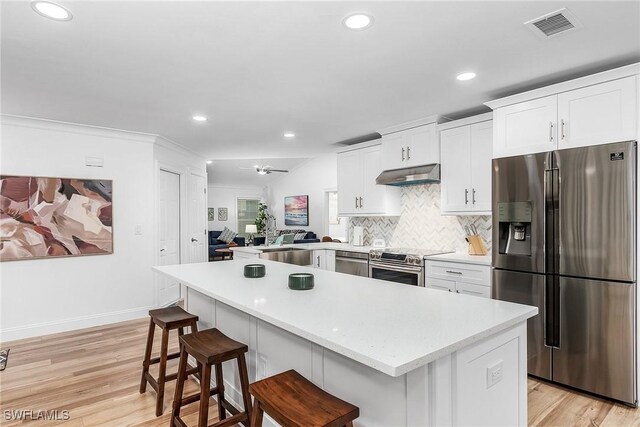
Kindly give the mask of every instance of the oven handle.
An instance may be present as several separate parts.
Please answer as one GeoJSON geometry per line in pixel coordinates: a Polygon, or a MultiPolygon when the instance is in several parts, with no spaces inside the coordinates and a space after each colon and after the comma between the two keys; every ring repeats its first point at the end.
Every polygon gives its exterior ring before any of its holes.
{"type": "Polygon", "coordinates": [[[397,271],[413,273],[421,273],[423,268],[421,267],[407,267],[396,265],[390,265],[377,263],[373,262],[369,262],[370,268],[378,268],[391,271],[397,271]]]}

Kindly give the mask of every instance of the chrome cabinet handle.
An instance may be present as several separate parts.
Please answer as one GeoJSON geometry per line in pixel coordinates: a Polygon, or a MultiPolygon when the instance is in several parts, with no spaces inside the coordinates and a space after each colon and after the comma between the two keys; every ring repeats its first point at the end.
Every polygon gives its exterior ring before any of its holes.
{"type": "Polygon", "coordinates": [[[320,265],[320,256],[317,256],[317,266],[319,269],[320,265]]]}
{"type": "Polygon", "coordinates": [[[554,125],[553,122],[550,122],[550,128],[549,137],[549,141],[552,142],[554,141],[553,132],[554,125]]]}
{"type": "Polygon", "coordinates": [[[445,271],[448,273],[461,275],[464,273],[455,271],[448,270],[445,271]]]}
{"type": "Polygon", "coordinates": [[[406,148],[402,147],[402,161],[405,161],[405,149],[406,148]]]}
{"type": "Polygon", "coordinates": [[[561,139],[564,140],[565,138],[565,123],[564,119],[561,119],[561,139]]]}
{"type": "Polygon", "coordinates": [[[410,147],[408,147],[406,148],[407,152],[407,160],[410,160],[411,156],[410,158],[410,147]]]}
{"type": "Polygon", "coordinates": [[[160,253],[161,252],[165,251],[165,248],[161,248],[163,249],[160,249],[160,253]]]}
{"type": "Polygon", "coordinates": [[[456,293],[460,293],[459,290],[456,290],[456,293]]]}
{"type": "Polygon", "coordinates": [[[363,198],[361,197],[359,199],[359,203],[361,209],[363,206],[363,198]]]}
{"type": "Polygon", "coordinates": [[[473,189],[472,190],[472,204],[474,204],[475,206],[476,201],[475,194],[476,196],[476,192],[475,188],[473,189]]]}
{"type": "Polygon", "coordinates": [[[198,242],[198,240],[194,238],[191,238],[191,242],[198,242]]]}
{"type": "Polygon", "coordinates": [[[465,205],[468,204],[468,189],[465,189],[465,205]]]}
{"type": "Polygon", "coordinates": [[[358,198],[356,195],[355,200],[355,207],[357,210],[358,206],[358,198]]]}

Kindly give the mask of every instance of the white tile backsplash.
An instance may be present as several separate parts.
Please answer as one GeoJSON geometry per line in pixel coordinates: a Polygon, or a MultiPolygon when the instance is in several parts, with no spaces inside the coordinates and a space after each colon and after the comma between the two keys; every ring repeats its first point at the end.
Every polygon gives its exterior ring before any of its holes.
{"type": "Polygon", "coordinates": [[[401,213],[399,217],[354,217],[349,220],[349,235],[352,236],[353,226],[364,226],[364,245],[370,245],[377,237],[385,240],[387,246],[400,247],[440,249],[466,251],[468,246],[465,240],[464,226],[472,224],[476,226],[488,249],[491,250],[491,238],[492,230],[491,216],[443,216],[440,212],[440,184],[427,184],[401,187],[401,213]]]}

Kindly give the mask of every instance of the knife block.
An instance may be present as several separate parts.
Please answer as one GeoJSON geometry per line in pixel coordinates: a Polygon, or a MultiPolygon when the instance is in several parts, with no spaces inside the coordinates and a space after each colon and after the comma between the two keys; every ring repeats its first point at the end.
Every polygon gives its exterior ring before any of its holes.
{"type": "Polygon", "coordinates": [[[468,251],[469,255],[476,255],[480,256],[487,255],[488,251],[482,239],[479,235],[472,235],[467,237],[469,244],[468,251]]]}

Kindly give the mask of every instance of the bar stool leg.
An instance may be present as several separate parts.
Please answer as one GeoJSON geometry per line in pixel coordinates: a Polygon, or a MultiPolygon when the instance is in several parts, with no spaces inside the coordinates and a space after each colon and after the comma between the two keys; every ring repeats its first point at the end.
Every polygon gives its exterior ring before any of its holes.
{"type": "Polygon", "coordinates": [[[218,391],[217,395],[217,399],[218,415],[220,421],[226,419],[226,412],[224,406],[221,404],[224,399],[224,384],[222,368],[222,364],[218,363],[219,364],[215,364],[215,368],[216,384],[218,391]]]}
{"type": "Polygon", "coordinates": [[[201,390],[200,397],[199,418],[198,427],[207,427],[208,423],[208,412],[210,392],[211,369],[211,365],[207,364],[203,364],[201,378],[201,390]]]}
{"type": "Polygon", "coordinates": [[[188,360],[188,356],[185,349],[181,345],[180,352],[180,356],[178,369],[178,373],[171,416],[170,427],[174,427],[176,425],[174,419],[180,415],[180,409],[182,405],[182,400],[184,388],[184,383],[186,379],[186,369],[188,360]]]}
{"type": "Polygon", "coordinates": [[[254,398],[254,402],[251,415],[251,421],[250,426],[253,427],[260,427],[262,426],[263,418],[263,413],[262,409],[259,404],[258,399],[254,398]]]}
{"type": "Polygon", "coordinates": [[[148,333],[144,360],[143,361],[143,368],[142,372],[139,393],[146,393],[146,388],[147,382],[146,375],[149,371],[150,359],[152,348],[154,336],[155,328],[155,324],[151,318],[148,333]]]}
{"type": "Polygon", "coordinates": [[[169,330],[163,328],[159,370],[158,387],[157,399],[156,408],[156,416],[161,416],[163,411],[164,395],[166,370],[168,347],[169,330]]]}
{"type": "Polygon", "coordinates": [[[237,357],[241,386],[241,393],[242,393],[244,409],[247,414],[247,420],[243,422],[243,425],[249,427],[252,414],[252,410],[251,399],[249,391],[249,386],[248,373],[246,363],[245,355],[243,354],[237,357]]]}

